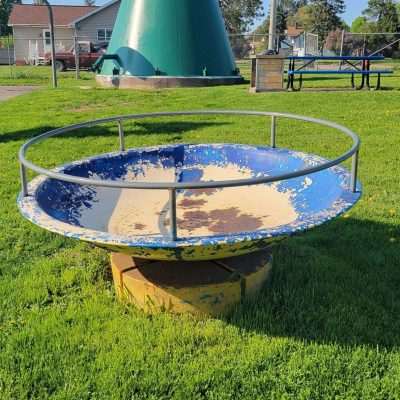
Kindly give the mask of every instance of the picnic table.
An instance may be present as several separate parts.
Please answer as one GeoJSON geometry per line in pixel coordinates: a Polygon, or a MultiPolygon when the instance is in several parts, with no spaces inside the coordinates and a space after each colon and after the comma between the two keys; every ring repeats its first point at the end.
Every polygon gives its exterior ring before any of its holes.
{"type": "Polygon", "coordinates": [[[374,56],[290,56],[286,58],[289,60],[287,90],[301,90],[303,85],[303,75],[351,75],[351,85],[353,89],[360,90],[364,88],[379,90],[381,87],[381,76],[394,73],[392,69],[371,69],[371,63],[374,61],[382,61],[386,58],[378,55],[374,56]],[[337,61],[341,63],[341,67],[334,69],[308,69],[308,67],[313,66],[316,61],[337,61]],[[371,87],[370,78],[371,75],[377,75],[377,81],[376,86],[371,87]],[[356,87],[355,78],[357,75],[361,76],[361,84],[356,87]],[[299,86],[295,89],[295,82],[296,76],[299,76],[299,86]]]}

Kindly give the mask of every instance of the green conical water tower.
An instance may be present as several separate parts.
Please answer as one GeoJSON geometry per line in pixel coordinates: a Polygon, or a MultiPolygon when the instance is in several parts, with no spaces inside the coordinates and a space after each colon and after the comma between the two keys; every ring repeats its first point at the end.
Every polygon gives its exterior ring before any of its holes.
{"type": "Polygon", "coordinates": [[[243,81],[236,66],[226,31],[221,11],[217,0],[122,0],[110,44],[107,53],[97,65],[98,71],[97,80],[103,85],[124,88],[151,88],[193,86],[202,86],[239,83],[243,81]]]}

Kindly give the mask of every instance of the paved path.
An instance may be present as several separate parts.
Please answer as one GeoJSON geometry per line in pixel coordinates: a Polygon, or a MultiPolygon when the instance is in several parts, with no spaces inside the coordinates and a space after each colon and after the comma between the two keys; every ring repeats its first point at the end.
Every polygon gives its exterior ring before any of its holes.
{"type": "Polygon", "coordinates": [[[39,87],[37,86],[0,86],[0,102],[3,101],[7,100],[13,97],[14,97],[39,89],[39,87]]]}

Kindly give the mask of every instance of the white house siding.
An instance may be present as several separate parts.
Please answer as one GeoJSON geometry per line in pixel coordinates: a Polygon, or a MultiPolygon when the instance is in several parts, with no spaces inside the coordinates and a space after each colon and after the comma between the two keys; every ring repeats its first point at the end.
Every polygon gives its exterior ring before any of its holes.
{"type": "MultiPolygon", "coordinates": [[[[45,26],[36,27],[28,26],[13,26],[14,44],[14,49],[16,64],[21,65],[34,62],[36,57],[41,57],[45,54],[44,47],[43,29],[49,29],[45,26]]],[[[55,39],[56,51],[62,51],[70,49],[73,45],[73,38],[74,32],[72,28],[56,27],[55,30],[55,39]]]]}
{"type": "Polygon", "coordinates": [[[119,8],[121,2],[116,2],[108,7],[86,18],[80,22],[76,26],[78,39],[81,41],[90,41],[94,43],[98,41],[97,37],[97,33],[98,29],[113,29],[119,8]]]}

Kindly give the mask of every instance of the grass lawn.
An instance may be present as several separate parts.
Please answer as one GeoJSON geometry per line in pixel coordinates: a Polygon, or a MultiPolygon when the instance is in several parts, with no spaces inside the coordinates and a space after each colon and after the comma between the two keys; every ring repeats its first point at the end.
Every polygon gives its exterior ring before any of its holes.
{"type": "MultiPolygon", "coordinates": [[[[73,81],[73,73],[62,74],[59,90],[49,89],[47,78],[35,80],[45,88],[0,104],[0,399],[373,399],[400,399],[400,106],[400,75],[384,79],[382,84],[396,89],[377,92],[317,92],[249,94],[247,85],[225,87],[156,91],[123,91],[96,89],[88,73],[82,82],[73,81]],[[363,199],[350,213],[320,228],[281,243],[274,251],[275,265],[272,278],[257,299],[240,306],[228,318],[197,321],[190,318],[161,315],[150,317],[116,301],[105,251],[43,231],[26,221],[19,215],[16,205],[19,182],[17,152],[23,141],[49,129],[85,120],[126,113],[209,108],[264,110],[288,112],[329,119],[346,125],[359,133],[363,141],[360,170],[364,191],[363,199]]],[[[180,118],[149,120],[127,126],[129,147],[178,142],[235,142],[255,144],[268,143],[267,120],[230,117],[180,118]]],[[[117,127],[108,125],[55,139],[31,151],[30,158],[48,167],[117,148],[117,127]]],[[[278,145],[334,157],[345,149],[349,142],[330,130],[296,122],[281,121],[278,128],[278,145]]],[[[10,84],[4,68],[0,68],[0,84],[10,84]]],[[[349,82],[334,79],[321,83],[332,86],[349,82]]],[[[13,82],[34,83],[26,76],[13,82]]],[[[50,72],[44,68],[36,70],[45,75],[50,72]]],[[[322,85],[313,79],[309,84],[322,85]]]]}

